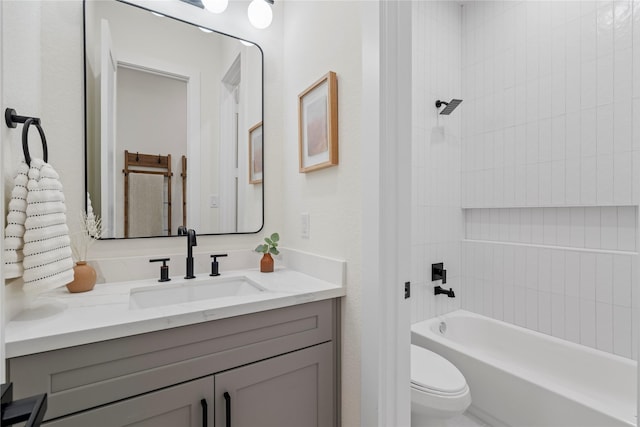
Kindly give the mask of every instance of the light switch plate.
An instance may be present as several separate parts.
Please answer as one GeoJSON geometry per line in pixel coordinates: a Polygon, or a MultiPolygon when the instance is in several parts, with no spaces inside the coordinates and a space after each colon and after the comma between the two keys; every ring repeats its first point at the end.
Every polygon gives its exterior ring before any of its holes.
{"type": "Polygon", "coordinates": [[[210,196],[210,208],[218,208],[219,206],[219,198],[217,194],[213,194],[211,195],[210,196]]]}
{"type": "Polygon", "coordinates": [[[310,230],[310,217],[309,213],[302,213],[301,216],[301,237],[304,238],[309,238],[310,230]]]}

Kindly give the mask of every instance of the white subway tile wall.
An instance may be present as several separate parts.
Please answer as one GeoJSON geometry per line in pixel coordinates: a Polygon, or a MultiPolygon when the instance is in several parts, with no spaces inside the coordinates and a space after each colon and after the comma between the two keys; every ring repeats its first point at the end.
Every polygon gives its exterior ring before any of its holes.
{"type": "Polygon", "coordinates": [[[632,306],[638,280],[638,203],[640,199],[640,2],[624,1],[509,2],[505,1],[467,2],[460,8],[451,2],[414,2],[413,85],[413,197],[412,322],[417,322],[461,307],[557,337],[627,357],[636,357],[638,350],[637,330],[640,322],[632,306]],[[458,298],[434,297],[430,273],[431,263],[443,261],[449,273],[447,286],[453,287],[458,298]],[[465,100],[451,116],[437,116],[432,102],[436,99],[459,97],[465,100]]]}
{"type": "Polygon", "coordinates": [[[461,286],[462,308],[548,334],[626,357],[633,357],[637,350],[636,333],[631,323],[632,295],[632,283],[637,283],[640,278],[633,258],[637,256],[635,252],[605,251],[598,249],[576,249],[516,243],[466,240],[462,245],[463,276],[461,286]]]}
{"type": "Polygon", "coordinates": [[[461,165],[460,138],[461,121],[460,106],[450,116],[439,115],[435,105],[437,98],[446,101],[461,97],[461,51],[462,23],[461,6],[452,2],[441,1],[437,2],[413,2],[413,65],[413,96],[412,181],[412,322],[416,322],[460,308],[460,290],[461,268],[460,254],[464,223],[462,214],[460,194],[461,165]],[[453,289],[457,297],[449,298],[445,295],[432,295],[435,283],[431,281],[431,264],[443,262],[448,274],[445,287],[453,289]]]}
{"type": "Polygon", "coordinates": [[[462,46],[462,85],[464,102],[460,107],[462,115],[462,207],[626,206],[639,203],[637,168],[640,145],[640,112],[638,101],[640,94],[640,3],[631,1],[529,2],[467,2],[463,7],[462,46]]]}
{"type": "Polygon", "coordinates": [[[465,239],[462,245],[462,308],[625,357],[638,356],[637,323],[631,302],[638,285],[637,208],[640,186],[640,1],[514,2],[466,2],[463,8],[462,46],[463,88],[461,155],[462,184],[461,195],[465,224],[465,239]]]}
{"type": "Polygon", "coordinates": [[[631,206],[613,207],[539,208],[490,208],[465,210],[465,238],[469,240],[480,240],[554,246],[572,248],[601,249],[606,250],[636,252],[637,216],[637,207],[631,206]]]}

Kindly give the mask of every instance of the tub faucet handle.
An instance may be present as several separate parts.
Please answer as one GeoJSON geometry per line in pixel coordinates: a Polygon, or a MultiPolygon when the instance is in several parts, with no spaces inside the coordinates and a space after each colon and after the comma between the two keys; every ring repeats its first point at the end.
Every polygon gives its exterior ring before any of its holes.
{"type": "Polygon", "coordinates": [[[447,280],[447,273],[446,268],[445,270],[442,262],[438,263],[432,264],[432,281],[441,280],[442,280],[442,284],[446,284],[447,280]]]}

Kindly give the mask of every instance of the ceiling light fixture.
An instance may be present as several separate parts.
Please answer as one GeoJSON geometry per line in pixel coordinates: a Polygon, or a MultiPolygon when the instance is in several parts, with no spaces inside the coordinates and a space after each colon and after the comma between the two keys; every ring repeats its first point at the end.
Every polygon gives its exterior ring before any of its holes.
{"type": "Polygon", "coordinates": [[[271,6],[274,2],[274,0],[253,0],[248,7],[248,17],[250,22],[255,28],[260,29],[265,29],[271,24],[273,17],[271,6]]]}
{"type": "MultiPolygon", "coordinates": [[[[252,0],[247,9],[247,15],[252,26],[258,29],[265,29],[271,25],[273,18],[272,6],[274,5],[275,0],[252,0]]],[[[205,10],[212,13],[219,14],[225,11],[229,4],[229,0],[179,0],[188,4],[205,10]]]]}
{"type": "Polygon", "coordinates": [[[228,0],[201,0],[203,5],[205,9],[213,13],[218,14],[224,12],[227,8],[228,4],[228,0]]]}

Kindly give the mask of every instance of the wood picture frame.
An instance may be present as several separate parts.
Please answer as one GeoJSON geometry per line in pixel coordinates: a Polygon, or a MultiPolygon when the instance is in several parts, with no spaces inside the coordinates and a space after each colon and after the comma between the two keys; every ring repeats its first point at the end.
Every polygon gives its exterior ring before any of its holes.
{"type": "Polygon", "coordinates": [[[330,71],[299,95],[298,109],[299,139],[299,173],[305,173],[333,166],[338,165],[338,108],[337,77],[335,72],[330,71]]]}
{"type": "Polygon", "coordinates": [[[249,169],[249,184],[259,184],[263,182],[263,122],[260,122],[249,129],[249,145],[248,149],[249,169]]]}

